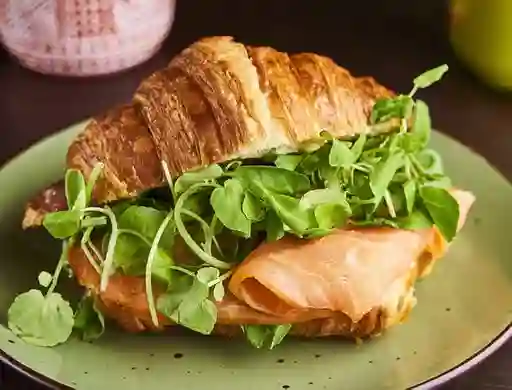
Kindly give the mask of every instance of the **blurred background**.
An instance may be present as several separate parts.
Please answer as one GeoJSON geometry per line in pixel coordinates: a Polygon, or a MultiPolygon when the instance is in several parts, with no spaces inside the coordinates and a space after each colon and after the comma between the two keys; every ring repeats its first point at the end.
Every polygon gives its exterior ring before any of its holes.
{"type": "MultiPolygon", "coordinates": [[[[443,63],[450,64],[450,71],[441,84],[422,93],[422,98],[428,101],[435,119],[435,127],[455,137],[485,156],[510,179],[512,175],[512,159],[508,158],[512,145],[512,96],[503,90],[512,87],[508,74],[512,72],[512,32],[507,35],[508,25],[512,30],[512,0],[434,0],[424,1],[402,0],[243,0],[177,0],[176,10],[171,0],[48,1],[40,0],[0,0],[0,32],[5,46],[0,51],[0,164],[43,137],[128,99],[142,79],[168,62],[172,56],[199,37],[211,35],[230,35],[247,44],[270,45],[282,51],[313,51],[330,57],[357,75],[370,75],[394,90],[409,90],[413,77],[427,69],[443,63]],[[120,35],[115,39],[100,39],[96,36],[108,32],[113,20],[103,19],[114,2],[121,4],[124,24],[116,27],[120,35]],[[67,4],[61,11],[57,27],[45,9],[49,3],[67,4]],[[47,46],[44,42],[53,40],[57,34],[67,34],[71,41],[64,47],[47,46]],[[450,39],[450,23],[461,23],[457,27],[457,34],[450,39]],[[9,14],[8,7],[17,7],[17,13],[9,14]],[[31,35],[27,35],[27,25],[32,25],[31,35]],[[39,73],[67,74],[67,77],[39,73]],[[79,41],[89,42],[77,48],[79,41]],[[72,3],[76,10],[69,11],[72,3]]],[[[442,389],[512,389],[512,346],[511,342],[467,375],[448,384],[442,389]]],[[[2,366],[3,388],[36,389],[2,366]]]]}
{"type": "MultiPolygon", "coordinates": [[[[493,121],[500,130],[506,123],[499,124],[496,117],[509,111],[510,107],[508,98],[475,81],[454,56],[448,36],[449,0],[412,1],[406,0],[325,0],[320,2],[283,0],[250,0],[242,2],[231,0],[202,1],[196,0],[178,1],[172,29],[160,50],[140,66],[114,75],[97,78],[75,79],[51,77],[28,71],[4,53],[0,65],[0,83],[2,91],[2,102],[0,106],[1,130],[9,133],[2,155],[3,159],[9,158],[48,133],[90,116],[116,103],[127,100],[142,78],[167,63],[173,55],[199,37],[217,34],[233,35],[238,39],[250,44],[272,45],[283,51],[314,51],[330,56],[356,74],[371,74],[384,84],[396,90],[407,90],[413,77],[425,70],[446,61],[452,69],[445,81],[438,87],[425,91],[426,98],[436,96],[430,102],[439,128],[451,132],[469,146],[479,146],[479,136],[464,129],[476,123],[484,129],[493,121]],[[478,105],[478,116],[474,109],[478,105]]],[[[505,154],[512,145],[507,137],[488,142],[484,147],[483,153],[505,154]]],[[[512,172],[512,160],[494,162],[503,170],[512,172]]],[[[498,2],[511,4],[510,0],[486,0],[485,5],[498,2]]],[[[478,0],[468,0],[472,3],[483,3],[478,0]]],[[[155,29],[161,33],[162,28],[156,25],[155,29]]],[[[510,135],[509,131],[503,130],[503,135],[510,135]]],[[[14,0],[0,0],[2,4],[14,0]]]]}

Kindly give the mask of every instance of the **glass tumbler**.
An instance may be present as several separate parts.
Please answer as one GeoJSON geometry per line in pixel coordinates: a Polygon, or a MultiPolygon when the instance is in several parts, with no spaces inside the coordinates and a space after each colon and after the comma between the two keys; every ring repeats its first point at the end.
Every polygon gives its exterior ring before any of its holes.
{"type": "Polygon", "coordinates": [[[40,73],[73,76],[86,76],[110,74],[132,67],[148,59],[157,51],[169,32],[173,22],[175,10],[175,0],[0,0],[0,36],[5,47],[24,66],[40,73]]]}
{"type": "Polygon", "coordinates": [[[486,84],[499,89],[512,90],[512,0],[451,0],[451,16],[450,37],[452,46],[456,54],[465,65],[486,84]]]}

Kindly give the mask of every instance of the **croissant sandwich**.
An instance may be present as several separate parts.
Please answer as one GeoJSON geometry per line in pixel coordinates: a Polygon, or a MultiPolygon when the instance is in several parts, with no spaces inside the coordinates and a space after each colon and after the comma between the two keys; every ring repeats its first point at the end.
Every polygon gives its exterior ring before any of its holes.
{"type": "Polygon", "coordinates": [[[23,225],[24,229],[43,225],[53,237],[62,241],[62,255],[53,274],[44,271],[38,276],[42,288],[18,295],[8,312],[10,330],[24,340],[47,347],[65,342],[74,330],[87,340],[101,335],[107,317],[132,332],[181,326],[203,334],[244,335],[253,346],[273,348],[288,335],[312,337],[329,336],[367,338],[403,321],[415,304],[414,285],[417,279],[429,273],[435,261],[442,256],[463,225],[475,196],[453,185],[443,171],[442,159],[428,147],[431,125],[427,104],[414,98],[416,92],[439,80],[448,68],[444,64],[417,77],[409,94],[395,94],[369,77],[357,78],[328,58],[308,53],[289,55],[267,47],[247,47],[228,37],[211,37],[196,42],[176,56],[165,69],[156,72],[141,83],[130,104],[119,106],[91,120],[68,149],[65,180],[44,190],[27,205],[23,225]],[[69,269],[86,293],[75,309],[54,288],[62,270],[69,269]],[[29,316],[47,319],[43,321],[30,321],[29,316]]]}

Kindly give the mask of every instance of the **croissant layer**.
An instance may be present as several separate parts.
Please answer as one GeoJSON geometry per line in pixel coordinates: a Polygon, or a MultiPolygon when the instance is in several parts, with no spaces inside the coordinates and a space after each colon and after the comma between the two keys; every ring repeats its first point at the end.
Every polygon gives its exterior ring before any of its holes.
{"type": "Polygon", "coordinates": [[[321,131],[327,131],[340,138],[370,132],[367,118],[376,99],[392,96],[391,92],[370,78],[356,78],[328,58],[308,53],[289,55],[267,47],[247,47],[228,37],[213,37],[200,40],[184,50],[171,61],[168,66],[145,79],[136,91],[130,104],[117,107],[93,119],[68,150],[67,167],[79,169],[87,177],[98,162],[104,163],[104,174],[93,195],[98,203],[136,196],[143,191],[163,184],[161,161],[166,163],[172,175],[176,176],[188,170],[234,159],[260,157],[270,151],[285,152],[297,151],[304,142],[318,138],[321,131]]]}

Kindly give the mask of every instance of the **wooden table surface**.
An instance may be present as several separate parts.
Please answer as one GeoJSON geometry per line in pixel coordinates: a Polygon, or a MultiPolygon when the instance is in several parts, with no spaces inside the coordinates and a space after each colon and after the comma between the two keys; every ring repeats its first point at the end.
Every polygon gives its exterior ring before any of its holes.
{"type": "MultiPolygon", "coordinates": [[[[424,70],[442,63],[449,63],[451,70],[442,83],[424,92],[422,98],[429,102],[437,128],[452,135],[485,156],[510,179],[512,178],[512,97],[490,91],[480,84],[459,65],[450,50],[445,31],[447,13],[444,9],[445,0],[414,1],[406,0],[311,1],[285,0],[217,0],[213,1],[179,0],[175,25],[162,50],[150,61],[132,70],[118,75],[94,79],[66,79],[38,75],[20,67],[4,53],[0,55],[0,164],[43,137],[71,124],[103,110],[114,104],[127,100],[142,78],[168,62],[172,55],[197,38],[207,35],[232,35],[245,43],[271,45],[283,51],[313,51],[327,55],[357,74],[374,76],[382,83],[396,90],[409,91],[412,78],[424,70]]],[[[512,340],[469,373],[442,386],[442,390],[495,390],[512,389],[512,340]]],[[[2,389],[41,390],[3,367],[0,383],[2,389]]]]}

